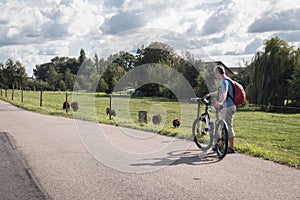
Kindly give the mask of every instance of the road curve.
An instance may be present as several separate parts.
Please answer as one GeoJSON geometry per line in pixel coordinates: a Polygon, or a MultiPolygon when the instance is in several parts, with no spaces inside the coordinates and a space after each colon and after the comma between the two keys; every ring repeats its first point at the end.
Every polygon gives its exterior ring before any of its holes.
{"type": "Polygon", "coordinates": [[[26,159],[27,163],[40,185],[50,198],[67,200],[84,199],[209,199],[300,199],[300,170],[257,158],[239,154],[232,154],[220,161],[210,152],[203,154],[196,148],[192,142],[158,135],[151,133],[113,126],[59,117],[43,115],[23,110],[0,100],[0,132],[8,132],[13,138],[15,147],[26,159]]]}

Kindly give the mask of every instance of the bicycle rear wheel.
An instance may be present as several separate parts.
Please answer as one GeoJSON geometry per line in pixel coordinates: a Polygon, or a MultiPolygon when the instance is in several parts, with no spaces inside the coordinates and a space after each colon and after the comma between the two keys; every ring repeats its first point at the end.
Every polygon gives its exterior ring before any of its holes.
{"type": "Polygon", "coordinates": [[[205,121],[200,119],[195,119],[192,127],[192,131],[193,139],[198,148],[199,148],[204,151],[208,150],[212,145],[213,139],[212,131],[210,131],[207,129],[205,121]]]}
{"type": "Polygon", "coordinates": [[[228,131],[227,126],[224,120],[221,119],[217,121],[215,131],[215,140],[216,142],[215,147],[218,157],[221,159],[225,157],[227,153],[228,147],[228,131]]]}

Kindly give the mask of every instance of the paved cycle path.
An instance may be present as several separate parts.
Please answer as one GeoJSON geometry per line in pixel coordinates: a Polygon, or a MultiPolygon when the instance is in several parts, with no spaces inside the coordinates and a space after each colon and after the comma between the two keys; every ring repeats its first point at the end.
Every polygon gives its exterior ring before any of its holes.
{"type": "Polygon", "coordinates": [[[12,200],[16,199],[21,200],[27,200],[29,199],[34,200],[47,199],[48,195],[43,192],[39,186],[37,181],[35,181],[34,175],[31,170],[26,164],[21,155],[16,151],[12,142],[9,138],[10,136],[3,132],[0,132],[0,178],[0,199],[7,200],[11,199],[12,200]]]}
{"type": "MultiPolygon", "coordinates": [[[[15,148],[26,160],[28,166],[36,178],[35,179],[44,191],[53,199],[200,199],[218,199],[222,198],[229,199],[300,199],[300,170],[257,158],[239,154],[231,154],[221,161],[212,153],[201,154],[192,142],[141,131],[60,117],[49,116],[25,111],[0,100],[0,132],[8,132],[13,139],[15,148]]],[[[6,168],[9,172],[12,168],[6,168]]]]}

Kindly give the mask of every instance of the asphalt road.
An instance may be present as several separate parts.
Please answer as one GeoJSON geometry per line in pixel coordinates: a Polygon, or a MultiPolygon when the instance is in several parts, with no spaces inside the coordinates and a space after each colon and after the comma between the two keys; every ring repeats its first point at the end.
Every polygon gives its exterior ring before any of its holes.
{"type": "Polygon", "coordinates": [[[19,154],[15,149],[10,137],[7,133],[0,132],[0,178],[0,199],[6,200],[11,199],[26,200],[30,199],[32,200],[47,199],[47,194],[43,193],[43,190],[39,187],[38,183],[35,179],[34,175],[31,170],[26,164],[25,160],[19,154]]]}
{"type": "MultiPolygon", "coordinates": [[[[300,170],[292,168],[269,161],[240,154],[230,154],[220,161],[212,152],[201,153],[192,142],[173,138],[166,137],[151,133],[90,122],[38,114],[17,108],[0,100],[0,132],[10,133],[14,147],[26,162],[26,167],[19,167],[21,171],[30,169],[34,181],[48,198],[57,199],[85,199],[219,199],[300,199],[300,170]]],[[[13,188],[20,183],[26,188],[27,184],[17,179],[0,186],[1,199],[15,199],[2,192],[13,188]]],[[[13,168],[9,167],[3,168],[1,163],[1,175],[6,173],[2,171],[6,169],[8,175],[13,168]]],[[[15,160],[14,155],[4,158],[15,160]]],[[[1,151],[1,162],[3,160],[1,151]]],[[[42,194],[41,199],[45,198],[42,194]]]]}

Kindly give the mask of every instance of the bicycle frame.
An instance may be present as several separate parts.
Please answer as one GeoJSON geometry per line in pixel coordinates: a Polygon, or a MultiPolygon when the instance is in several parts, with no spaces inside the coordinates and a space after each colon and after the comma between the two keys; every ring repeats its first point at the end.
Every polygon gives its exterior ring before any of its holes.
{"type": "MultiPolygon", "coordinates": [[[[205,121],[207,125],[207,127],[210,127],[211,129],[210,124],[211,126],[210,122],[210,118],[208,110],[209,108],[209,103],[207,99],[203,98],[191,98],[191,100],[196,100],[197,102],[197,119],[201,120],[200,115],[201,103],[203,102],[205,105],[205,112],[202,114],[205,115],[206,118],[205,121]]],[[[211,109],[215,110],[212,106],[211,109]]],[[[217,116],[217,113],[216,114],[217,116]]]]}
{"type": "Polygon", "coordinates": [[[228,144],[228,132],[227,125],[225,121],[219,118],[219,110],[214,108],[214,107],[209,105],[209,101],[204,98],[191,98],[191,100],[197,101],[197,117],[194,121],[192,129],[192,132],[195,144],[202,150],[205,151],[209,149],[213,144],[215,142],[214,146],[218,155],[220,159],[224,158],[227,152],[228,144]],[[209,112],[209,107],[215,114],[215,118],[214,122],[211,122],[209,112]],[[201,103],[205,103],[205,112],[200,115],[201,103]],[[204,121],[205,125],[203,125],[204,121]],[[205,126],[205,130],[203,127],[205,126]]]}

